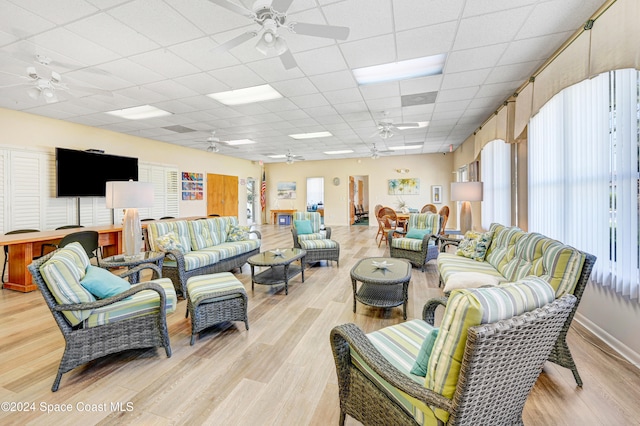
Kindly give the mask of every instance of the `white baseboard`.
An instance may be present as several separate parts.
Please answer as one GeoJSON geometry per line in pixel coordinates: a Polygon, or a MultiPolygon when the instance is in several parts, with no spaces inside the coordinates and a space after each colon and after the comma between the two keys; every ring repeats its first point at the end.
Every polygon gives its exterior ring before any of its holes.
{"type": "Polygon", "coordinates": [[[597,337],[607,344],[621,356],[638,368],[640,368],[640,354],[636,352],[614,337],[584,316],[577,311],[574,319],[597,337]]]}

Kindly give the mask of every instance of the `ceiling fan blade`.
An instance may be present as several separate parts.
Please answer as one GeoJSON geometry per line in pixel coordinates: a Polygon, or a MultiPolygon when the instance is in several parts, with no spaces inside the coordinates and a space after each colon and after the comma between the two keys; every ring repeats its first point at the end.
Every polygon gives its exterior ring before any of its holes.
{"type": "Polygon", "coordinates": [[[83,86],[71,85],[73,86],[67,88],[70,90],[76,90],[85,92],[93,94],[106,96],[110,97],[114,96],[112,92],[105,90],[94,88],[83,86]]]}
{"type": "Polygon", "coordinates": [[[332,26],[307,23],[293,23],[289,26],[294,33],[305,35],[343,40],[347,39],[349,35],[350,29],[347,27],[332,26]]]}
{"type": "Polygon", "coordinates": [[[252,32],[247,32],[240,35],[212,49],[212,52],[224,52],[233,48],[249,40],[257,35],[257,32],[251,31],[252,32]]]}
{"type": "Polygon", "coordinates": [[[239,14],[243,16],[251,17],[255,14],[253,12],[243,7],[230,2],[226,0],[208,0],[215,4],[233,12],[239,14]]]}
{"type": "Polygon", "coordinates": [[[32,86],[30,85],[32,84],[24,82],[26,83],[18,83],[6,85],[0,86],[0,89],[5,88],[15,87],[22,86],[32,86]]]}
{"type": "Polygon", "coordinates": [[[274,10],[281,13],[285,13],[289,8],[294,0],[273,0],[271,7],[274,10]]]}
{"type": "Polygon", "coordinates": [[[279,56],[282,63],[286,70],[292,69],[297,67],[297,63],[290,50],[286,50],[285,52],[280,55],[279,56]]]}

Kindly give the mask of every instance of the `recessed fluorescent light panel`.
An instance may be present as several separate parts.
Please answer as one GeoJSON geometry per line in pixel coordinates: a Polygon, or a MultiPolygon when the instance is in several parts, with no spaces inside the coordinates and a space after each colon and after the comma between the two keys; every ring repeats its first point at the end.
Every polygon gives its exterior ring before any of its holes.
{"type": "Polygon", "coordinates": [[[275,159],[287,158],[285,154],[277,154],[275,155],[268,155],[268,157],[275,159]]]}
{"type": "Polygon", "coordinates": [[[336,155],[352,153],[355,151],[351,150],[337,150],[335,151],[328,151],[324,152],[324,154],[331,155],[336,155]]]}
{"type": "Polygon", "coordinates": [[[389,150],[405,150],[420,149],[424,146],[420,145],[409,145],[405,146],[398,146],[388,147],[389,150]]]}
{"type": "Polygon", "coordinates": [[[162,117],[165,116],[172,115],[172,113],[149,105],[144,105],[135,107],[111,111],[105,112],[108,114],[119,117],[131,120],[140,120],[150,118],[162,117]]]}
{"type": "Polygon", "coordinates": [[[354,69],[353,73],[359,85],[363,85],[402,80],[441,74],[443,69],[444,63],[446,58],[446,54],[440,54],[431,56],[418,58],[385,64],[354,69]]]}
{"type": "Polygon", "coordinates": [[[429,122],[430,121],[425,121],[421,122],[417,122],[418,126],[408,127],[398,125],[397,128],[401,130],[414,129],[423,128],[428,126],[429,122]]]}
{"type": "Polygon", "coordinates": [[[225,141],[226,144],[234,146],[241,145],[253,144],[257,142],[254,141],[249,139],[243,139],[239,140],[233,140],[225,141]]]}
{"type": "Polygon", "coordinates": [[[292,134],[288,136],[290,137],[297,140],[303,139],[322,138],[333,136],[330,132],[326,131],[321,131],[323,132],[304,133],[298,134],[292,134]]]}
{"type": "Polygon", "coordinates": [[[232,106],[233,105],[239,105],[252,103],[282,98],[283,96],[268,84],[229,91],[224,92],[214,93],[207,95],[212,98],[223,104],[232,106]]]}

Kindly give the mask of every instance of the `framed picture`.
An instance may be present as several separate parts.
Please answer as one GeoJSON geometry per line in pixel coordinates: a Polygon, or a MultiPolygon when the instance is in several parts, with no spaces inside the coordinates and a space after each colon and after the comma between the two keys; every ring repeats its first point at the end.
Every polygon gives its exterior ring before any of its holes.
{"type": "Polygon", "coordinates": [[[420,186],[418,178],[407,178],[403,179],[388,179],[388,195],[418,195],[420,192],[420,186]]]}
{"type": "Polygon", "coordinates": [[[438,204],[442,203],[442,186],[440,185],[434,185],[430,188],[432,188],[432,198],[431,202],[434,204],[438,204]]]}

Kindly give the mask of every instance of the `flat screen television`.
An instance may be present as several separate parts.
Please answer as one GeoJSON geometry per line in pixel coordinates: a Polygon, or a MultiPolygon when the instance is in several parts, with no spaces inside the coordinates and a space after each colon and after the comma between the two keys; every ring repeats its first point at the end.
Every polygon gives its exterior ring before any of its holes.
{"type": "Polygon", "coordinates": [[[119,181],[138,180],[138,158],[111,155],[86,151],[75,150],[57,147],[56,152],[56,183],[57,197],[105,197],[106,181],[119,181]]]}

